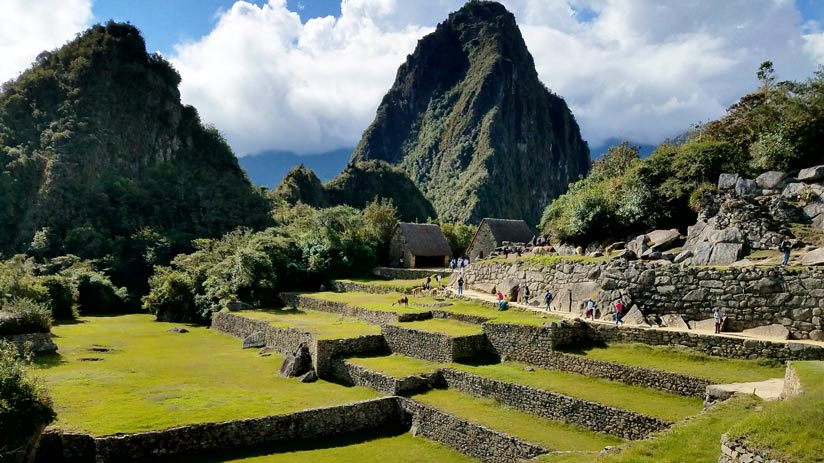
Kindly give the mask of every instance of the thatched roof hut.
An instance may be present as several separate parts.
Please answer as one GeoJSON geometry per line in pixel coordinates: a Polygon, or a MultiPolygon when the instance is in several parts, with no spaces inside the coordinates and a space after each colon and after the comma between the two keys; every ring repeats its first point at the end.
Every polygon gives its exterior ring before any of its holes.
{"type": "Polygon", "coordinates": [[[525,221],[520,220],[485,218],[480,224],[467,250],[467,254],[471,260],[488,257],[495,249],[503,245],[504,242],[513,243],[527,243],[531,241],[536,234],[525,221]]]}
{"type": "Polygon", "coordinates": [[[412,268],[443,267],[447,266],[451,253],[449,245],[439,226],[432,224],[403,223],[397,225],[392,235],[389,253],[390,265],[412,268]]]}

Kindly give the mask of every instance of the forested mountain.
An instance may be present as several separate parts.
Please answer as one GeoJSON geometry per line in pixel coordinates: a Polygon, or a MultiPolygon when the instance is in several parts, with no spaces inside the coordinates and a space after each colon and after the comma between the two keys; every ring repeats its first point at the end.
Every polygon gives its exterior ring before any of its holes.
{"type": "Polygon", "coordinates": [[[303,165],[313,171],[321,181],[328,181],[340,174],[349,161],[352,151],[351,147],[317,154],[309,155],[299,155],[292,152],[282,151],[268,151],[252,155],[240,157],[238,161],[254,185],[275,188],[282,180],[290,170],[299,165],[303,165]]]}
{"type": "Polygon", "coordinates": [[[146,54],[145,43],[139,31],[129,24],[110,23],[94,26],[60,49],[40,54],[33,65],[18,78],[3,85],[0,95],[0,219],[0,248],[3,254],[25,251],[45,257],[70,253],[86,258],[110,257],[113,274],[129,275],[138,267],[143,279],[160,253],[173,253],[175,248],[185,248],[192,237],[218,236],[239,226],[261,227],[269,222],[269,207],[265,198],[251,186],[226,142],[215,129],[203,126],[194,107],[181,105],[179,90],[180,76],[160,55],[146,54]]]}
{"type": "Polygon", "coordinates": [[[512,14],[496,2],[471,1],[438,26],[435,31],[420,40],[414,52],[398,70],[396,80],[378,108],[376,118],[364,134],[353,155],[353,161],[382,160],[398,165],[410,176],[433,205],[442,220],[477,222],[484,217],[520,218],[536,224],[543,209],[552,199],[565,192],[569,183],[586,174],[589,163],[589,151],[572,114],[563,99],[549,92],[539,79],[533,61],[512,14]]]}

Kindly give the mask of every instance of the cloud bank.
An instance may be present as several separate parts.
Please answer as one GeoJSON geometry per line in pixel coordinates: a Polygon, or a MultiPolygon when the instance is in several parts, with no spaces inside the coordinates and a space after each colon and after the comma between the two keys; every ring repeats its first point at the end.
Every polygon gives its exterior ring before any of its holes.
{"type": "Polygon", "coordinates": [[[0,83],[13,79],[31,65],[37,55],[44,50],[51,50],[60,46],[73,38],[75,34],[86,28],[92,17],[91,0],[3,0],[0,4],[0,64],[0,83]]]}

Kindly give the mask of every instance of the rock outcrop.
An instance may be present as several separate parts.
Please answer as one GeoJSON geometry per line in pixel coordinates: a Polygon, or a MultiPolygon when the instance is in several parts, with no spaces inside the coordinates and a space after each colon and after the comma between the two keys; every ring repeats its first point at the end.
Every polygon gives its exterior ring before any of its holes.
{"type": "Polygon", "coordinates": [[[474,1],[453,13],[430,34],[420,40],[414,52],[398,70],[396,81],[379,106],[375,120],[365,132],[353,155],[353,161],[382,160],[398,165],[416,182],[443,220],[478,222],[485,217],[516,218],[535,224],[550,201],[566,191],[568,184],[588,172],[589,149],[581,137],[577,122],[562,98],[551,93],[538,78],[533,59],[528,51],[512,14],[496,2],[474,1]]]}

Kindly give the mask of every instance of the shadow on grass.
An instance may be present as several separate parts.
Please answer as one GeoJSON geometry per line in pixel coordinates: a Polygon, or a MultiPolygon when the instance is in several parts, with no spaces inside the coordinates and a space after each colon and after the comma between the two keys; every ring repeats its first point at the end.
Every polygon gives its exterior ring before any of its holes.
{"type": "Polygon", "coordinates": [[[330,438],[307,439],[247,447],[232,450],[203,452],[159,458],[155,457],[144,459],[132,460],[136,463],[218,463],[247,458],[260,457],[273,454],[328,449],[364,443],[375,439],[399,436],[407,431],[406,427],[394,426],[389,429],[366,432],[330,438]]]}
{"type": "Polygon", "coordinates": [[[561,353],[572,354],[586,356],[588,352],[594,349],[601,349],[609,347],[604,341],[587,341],[585,342],[578,342],[572,343],[562,346],[556,347],[555,350],[561,353]]]}
{"type": "Polygon", "coordinates": [[[55,353],[55,354],[42,355],[38,355],[33,358],[33,363],[42,369],[46,369],[59,366],[68,363],[60,354],[55,353]]]}

